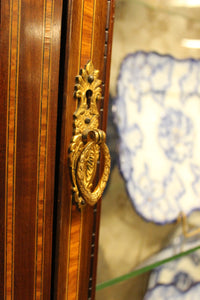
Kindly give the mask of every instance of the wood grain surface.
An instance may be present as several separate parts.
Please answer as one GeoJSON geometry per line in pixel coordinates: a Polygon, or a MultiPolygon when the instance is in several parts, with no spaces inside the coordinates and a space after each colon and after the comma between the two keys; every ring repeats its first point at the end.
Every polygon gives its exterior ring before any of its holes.
{"type": "Polygon", "coordinates": [[[47,156],[47,144],[49,125],[49,108],[50,96],[49,94],[51,86],[50,77],[51,79],[51,70],[52,62],[51,58],[52,38],[52,15],[54,4],[54,1],[47,1],[44,3],[43,24],[43,30],[42,60],[40,92],[39,115],[38,145],[37,168],[37,181],[36,210],[36,217],[35,250],[35,254],[34,295],[34,299],[40,299],[43,292],[43,284],[44,262],[44,254],[45,216],[46,198],[46,194],[47,156]]]}
{"type": "Polygon", "coordinates": [[[52,243],[53,210],[54,198],[55,160],[58,89],[61,23],[62,15],[62,1],[46,0],[12,0],[8,1],[2,0],[1,5],[1,62],[0,66],[1,98],[0,104],[2,117],[1,121],[1,139],[2,155],[0,156],[1,194],[0,206],[1,210],[0,222],[1,226],[0,241],[0,259],[4,268],[0,270],[0,299],[46,299],[50,299],[51,283],[52,243]]]}
{"type": "MultiPolygon", "coordinates": [[[[100,70],[100,77],[104,82],[108,79],[109,73],[109,63],[111,51],[107,51],[105,60],[105,44],[111,43],[111,39],[108,40],[108,29],[109,22],[113,15],[113,1],[84,0],[70,1],[67,10],[66,17],[68,32],[67,30],[64,74],[64,93],[62,111],[62,120],[60,157],[59,180],[57,211],[57,228],[55,278],[54,299],[59,300],[65,299],[76,300],[94,299],[95,289],[95,278],[97,251],[95,247],[97,245],[100,208],[100,204],[94,208],[87,206],[78,211],[76,207],[72,205],[71,192],[71,184],[68,165],[68,149],[72,135],[73,129],[73,119],[72,115],[76,108],[76,102],[73,97],[75,80],[75,76],[79,74],[80,68],[84,68],[88,60],[92,60],[95,68],[100,70]],[[107,62],[108,68],[106,69],[107,62]]],[[[102,123],[105,130],[107,113],[108,97],[108,88],[104,100],[105,112],[102,108],[102,104],[99,102],[99,109],[101,109],[102,123]]],[[[110,36],[113,31],[110,29],[110,36]]],[[[110,26],[112,27],[112,21],[110,26]]]]}
{"type": "Polygon", "coordinates": [[[21,9],[21,1],[11,0],[10,5],[9,37],[8,77],[7,98],[7,106],[6,147],[6,161],[5,184],[5,261],[4,268],[5,266],[4,289],[4,298],[10,300],[14,299],[14,256],[15,238],[14,234],[15,230],[15,196],[16,174],[16,148],[17,126],[18,93],[19,60],[20,29],[21,9]]]}
{"type": "Polygon", "coordinates": [[[110,41],[108,37],[112,35],[112,23],[109,27],[113,12],[110,8],[114,1],[84,0],[74,0],[68,1],[56,0],[1,0],[0,47],[1,51],[0,66],[0,84],[1,90],[0,113],[0,126],[1,130],[0,141],[0,209],[1,213],[0,222],[0,299],[13,300],[43,300],[49,300],[53,295],[55,300],[94,299],[100,203],[94,208],[87,206],[80,211],[71,203],[71,185],[68,164],[68,149],[72,135],[73,127],[73,114],[77,104],[73,97],[75,77],[88,61],[92,58],[95,68],[100,70],[100,77],[103,81],[103,88],[104,100],[98,104],[101,115],[101,126],[105,131],[108,99],[108,83],[110,51],[110,41]],[[54,220],[57,224],[53,247],[56,248],[53,268],[55,272],[53,275],[54,285],[51,287],[53,214],[57,213],[54,220]],[[56,146],[57,148],[57,165],[55,170],[56,146]],[[59,108],[58,119],[57,124],[57,107],[59,108]],[[61,40],[61,22],[63,27],[61,40]],[[57,200],[54,208],[54,196],[57,200]],[[55,130],[58,123],[58,131],[55,130]],[[53,193],[56,186],[56,194],[53,193]]]}
{"type": "Polygon", "coordinates": [[[6,156],[6,138],[7,116],[7,101],[8,79],[8,67],[9,45],[9,31],[10,9],[10,3],[8,0],[1,3],[1,13],[0,36],[0,48],[1,52],[0,59],[0,74],[1,78],[0,83],[0,89],[1,93],[0,100],[0,126],[1,130],[0,139],[0,192],[1,190],[0,197],[0,266],[1,264],[0,273],[0,299],[4,299],[4,269],[6,269],[6,261],[4,261],[4,257],[6,257],[5,246],[5,239],[6,235],[5,226],[5,190],[6,156]]]}

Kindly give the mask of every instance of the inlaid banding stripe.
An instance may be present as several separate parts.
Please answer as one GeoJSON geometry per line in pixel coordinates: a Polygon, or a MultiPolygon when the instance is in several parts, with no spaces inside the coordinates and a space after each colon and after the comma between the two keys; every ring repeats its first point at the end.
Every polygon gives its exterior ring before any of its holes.
{"type": "Polygon", "coordinates": [[[15,183],[16,161],[16,148],[17,126],[17,118],[18,96],[18,85],[19,63],[19,47],[20,31],[21,9],[21,0],[12,0],[10,3],[10,13],[9,36],[9,46],[8,69],[8,79],[7,102],[7,130],[6,153],[5,199],[5,242],[4,287],[4,300],[13,300],[14,298],[13,290],[14,282],[14,239],[15,221],[14,217],[15,213],[15,183]]]}
{"type": "Polygon", "coordinates": [[[41,82],[40,110],[39,124],[38,147],[37,188],[36,211],[36,227],[35,250],[35,271],[34,294],[34,300],[43,299],[43,282],[44,260],[44,250],[45,228],[45,218],[46,196],[46,184],[47,162],[48,129],[49,113],[50,90],[51,68],[51,58],[52,36],[52,28],[54,4],[54,0],[46,0],[44,4],[44,26],[42,52],[42,59],[41,82]]]}
{"type": "MultiPolygon", "coordinates": [[[[67,283],[67,300],[76,300],[80,298],[79,291],[79,279],[80,275],[81,251],[82,240],[83,220],[83,211],[79,212],[75,206],[71,207],[71,211],[70,239],[69,242],[70,243],[68,268],[69,272],[67,283]]],[[[91,57],[91,52],[94,32],[93,34],[94,13],[96,5],[96,0],[82,0],[82,4],[81,7],[82,11],[81,15],[80,32],[81,35],[80,40],[79,50],[80,54],[77,74],[79,73],[80,69],[84,67],[84,66],[91,57]]]]}
{"type": "Polygon", "coordinates": [[[80,58],[81,63],[80,64],[79,69],[84,67],[84,66],[88,61],[91,57],[91,42],[93,31],[93,14],[94,4],[94,0],[84,0],[83,18],[82,31],[81,52],[80,50],[81,60],[80,58]]]}

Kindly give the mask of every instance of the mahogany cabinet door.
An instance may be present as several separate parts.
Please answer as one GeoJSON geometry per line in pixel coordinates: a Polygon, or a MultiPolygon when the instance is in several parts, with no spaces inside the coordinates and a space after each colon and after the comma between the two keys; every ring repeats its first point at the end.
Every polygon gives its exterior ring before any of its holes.
{"type": "MultiPolygon", "coordinates": [[[[69,171],[68,152],[73,130],[73,116],[77,103],[73,96],[74,92],[75,77],[90,59],[99,72],[99,78],[102,82],[102,98],[98,105],[100,116],[100,126],[105,132],[108,101],[108,88],[111,48],[114,0],[0,0],[0,6],[0,161],[0,299],[9,300],[49,300],[94,299],[97,256],[99,217],[100,219],[100,201],[93,207],[87,205],[79,210],[72,203],[71,184],[69,171]]],[[[100,162],[97,178],[101,174],[102,162],[100,162]]]]}
{"type": "Polygon", "coordinates": [[[62,12],[62,0],[0,0],[1,9],[0,32],[0,147],[0,271],[0,299],[11,300],[22,300],[50,299],[51,287],[52,237],[55,167],[56,134],[58,91],[60,44],[60,39],[62,12]]]}
{"type": "MultiPolygon", "coordinates": [[[[62,119],[61,126],[59,162],[59,167],[57,203],[57,226],[55,243],[56,245],[55,255],[54,290],[54,300],[85,300],[94,299],[95,295],[96,272],[98,239],[98,233],[100,213],[100,201],[94,206],[87,205],[78,210],[76,206],[72,204],[72,188],[69,171],[69,165],[68,161],[69,157],[68,151],[73,132],[73,114],[77,106],[77,100],[73,98],[74,92],[75,78],[90,59],[93,64],[95,69],[99,70],[99,79],[102,80],[102,98],[99,102],[100,122],[100,128],[106,131],[106,126],[108,103],[108,90],[111,50],[114,4],[114,0],[77,0],[75,1],[69,1],[66,9],[67,31],[65,46],[65,63],[63,66],[63,101],[60,118],[62,119]]],[[[103,164],[100,160],[100,170],[103,164]]]]}

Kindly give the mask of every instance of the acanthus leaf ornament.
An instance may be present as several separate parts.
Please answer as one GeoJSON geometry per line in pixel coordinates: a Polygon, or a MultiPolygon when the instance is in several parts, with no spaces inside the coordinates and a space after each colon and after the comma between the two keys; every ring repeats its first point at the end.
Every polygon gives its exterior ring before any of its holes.
{"type": "Polygon", "coordinates": [[[99,113],[97,107],[97,101],[101,99],[101,80],[98,79],[99,71],[95,70],[91,61],[85,66],[85,69],[81,69],[80,75],[76,76],[76,80],[74,96],[78,103],[76,111],[74,113],[74,134],[71,141],[69,149],[69,156],[71,173],[72,187],[72,192],[73,200],[80,209],[86,203],[92,206],[95,205],[102,195],[109,177],[110,169],[110,156],[108,148],[105,142],[106,136],[105,132],[99,129],[99,113]],[[103,155],[104,168],[100,179],[95,188],[94,185],[94,179],[96,174],[98,161],[99,161],[100,153],[103,155]]]}

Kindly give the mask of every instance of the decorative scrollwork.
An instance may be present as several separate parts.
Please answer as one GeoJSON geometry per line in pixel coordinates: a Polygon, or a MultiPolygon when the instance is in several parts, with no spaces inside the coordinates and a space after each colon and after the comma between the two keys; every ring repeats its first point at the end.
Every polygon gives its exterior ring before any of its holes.
{"type": "Polygon", "coordinates": [[[108,148],[105,142],[106,136],[103,130],[98,129],[99,123],[99,113],[97,107],[97,101],[101,99],[101,81],[98,79],[99,71],[94,69],[92,62],[89,62],[84,69],[81,69],[80,74],[76,78],[75,91],[74,96],[78,101],[78,107],[74,114],[74,132],[69,149],[70,169],[71,169],[72,189],[73,199],[79,208],[87,203],[92,206],[100,199],[105,188],[110,172],[110,156],[108,148]],[[101,151],[103,155],[104,167],[103,172],[99,181],[95,187],[93,186],[101,151]]]}

